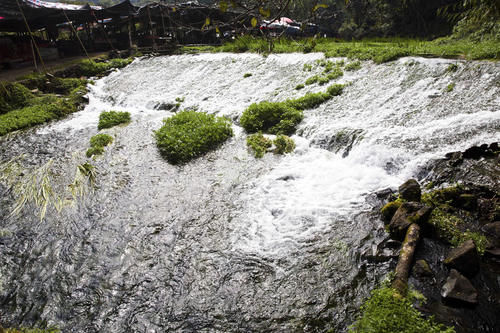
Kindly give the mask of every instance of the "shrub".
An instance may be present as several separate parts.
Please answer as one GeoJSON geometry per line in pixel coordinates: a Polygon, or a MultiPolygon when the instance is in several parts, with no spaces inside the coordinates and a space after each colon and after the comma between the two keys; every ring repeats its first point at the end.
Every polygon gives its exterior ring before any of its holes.
{"type": "Polygon", "coordinates": [[[120,124],[126,124],[130,122],[131,121],[131,117],[129,112],[108,111],[109,112],[102,112],[99,117],[98,129],[100,130],[101,129],[110,128],[120,124]]]}
{"type": "Polygon", "coordinates": [[[243,113],[240,122],[244,129],[249,133],[254,133],[260,131],[267,132],[273,134],[290,134],[294,132],[296,125],[302,121],[303,117],[303,112],[293,107],[288,102],[265,102],[255,103],[249,106],[243,113]]]}
{"type": "Polygon", "coordinates": [[[416,297],[411,294],[404,298],[397,296],[397,291],[389,287],[383,286],[372,291],[370,298],[361,306],[361,314],[358,319],[349,329],[350,332],[391,332],[422,333],[420,332],[433,333],[441,332],[450,333],[455,332],[453,328],[446,327],[443,325],[435,323],[433,319],[424,319],[418,311],[413,307],[412,303],[416,297]]]}
{"type": "Polygon", "coordinates": [[[215,149],[233,135],[231,123],[227,118],[221,117],[217,117],[205,113],[193,111],[183,111],[170,118],[163,120],[163,126],[154,133],[160,153],[172,164],[185,163],[192,159],[200,156],[211,150],[215,149]]]}
{"type": "Polygon", "coordinates": [[[97,147],[90,147],[86,152],[86,156],[89,158],[95,155],[102,155],[104,152],[104,147],[100,146],[95,146],[97,147]]]}
{"type": "Polygon", "coordinates": [[[290,137],[283,135],[278,135],[273,142],[276,147],[275,152],[275,153],[279,154],[292,153],[295,148],[295,142],[290,137]]]}
{"type": "Polygon", "coordinates": [[[262,158],[266,152],[268,148],[272,147],[272,141],[269,139],[263,136],[264,135],[260,132],[248,136],[246,142],[247,142],[247,146],[251,148],[253,150],[255,158],[262,158]]]}
{"type": "Polygon", "coordinates": [[[0,82],[0,114],[2,114],[12,110],[24,107],[28,105],[30,100],[34,97],[30,90],[24,86],[18,83],[8,83],[0,82]]]}

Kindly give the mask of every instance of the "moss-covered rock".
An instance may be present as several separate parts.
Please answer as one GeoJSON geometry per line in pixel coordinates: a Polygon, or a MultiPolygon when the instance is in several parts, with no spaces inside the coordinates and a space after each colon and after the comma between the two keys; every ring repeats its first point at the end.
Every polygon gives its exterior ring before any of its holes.
{"type": "Polygon", "coordinates": [[[267,151],[272,145],[272,141],[268,138],[266,138],[263,134],[259,132],[251,135],[247,137],[246,141],[247,145],[253,152],[255,157],[258,158],[262,158],[267,151]]]}
{"type": "Polygon", "coordinates": [[[248,133],[255,133],[260,131],[275,134],[292,134],[295,130],[296,126],[303,120],[303,112],[284,102],[269,102],[265,101],[260,103],[254,103],[247,108],[240,119],[240,123],[248,133]]]}
{"type": "Polygon", "coordinates": [[[0,114],[3,114],[15,109],[18,109],[29,105],[29,101],[34,97],[30,90],[24,86],[18,83],[12,83],[0,82],[0,114]]]}
{"type": "Polygon", "coordinates": [[[284,154],[293,152],[296,146],[294,140],[287,136],[283,135],[278,135],[273,142],[276,148],[275,148],[274,152],[277,154],[284,154]]]}
{"type": "Polygon", "coordinates": [[[390,202],[383,206],[381,210],[382,218],[385,222],[390,222],[395,213],[402,204],[404,200],[398,198],[397,200],[390,202]]]}

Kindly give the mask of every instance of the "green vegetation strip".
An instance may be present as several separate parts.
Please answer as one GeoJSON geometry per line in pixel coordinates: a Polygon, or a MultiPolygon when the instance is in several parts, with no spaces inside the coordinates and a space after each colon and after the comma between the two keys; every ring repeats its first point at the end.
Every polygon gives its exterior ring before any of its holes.
{"type": "Polygon", "coordinates": [[[263,132],[273,134],[283,134],[288,135],[293,134],[297,125],[303,120],[303,110],[314,108],[336,96],[340,95],[343,91],[344,85],[340,84],[335,84],[328,87],[327,92],[309,93],[302,97],[297,99],[292,99],[282,102],[272,102],[264,101],[259,103],[255,103],[249,106],[243,113],[240,119],[240,123],[245,130],[249,133],[263,132]]]}
{"type": "Polygon", "coordinates": [[[95,155],[100,155],[104,153],[104,147],[112,143],[114,138],[107,134],[98,134],[90,138],[90,145],[91,147],[87,150],[86,155],[89,158],[95,155]]]}
{"type": "Polygon", "coordinates": [[[101,113],[99,117],[98,128],[99,130],[113,127],[122,124],[126,124],[130,123],[131,119],[130,113],[128,112],[110,111],[105,112],[107,111],[101,113]]]}
{"type": "MultiPolygon", "coordinates": [[[[478,59],[500,59],[500,41],[494,40],[475,41],[443,39],[431,41],[425,41],[410,39],[402,39],[394,38],[365,40],[350,42],[340,42],[334,39],[321,38],[317,39],[306,39],[297,41],[285,38],[281,38],[274,41],[272,51],[274,53],[309,52],[322,52],[328,57],[344,57],[361,60],[372,60],[377,63],[382,63],[406,56],[416,56],[450,58],[463,58],[471,60],[478,59]]],[[[211,50],[217,52],[246,52],[269,53],[269,44],[267,40],[250,36],[244,36],[211,50]]]]}
{"type": "Polygon", "coordinates": [[[180,164],[185,163],[192,159],[200,156],[216,148],[233,135],[230,121],[226,118],[195,111],[183,111],[167,119],[163,119],[163,126],[154,133],[160,153],[172,164],[180,164]]]}
{"type": "Polygon", "coordinates": [[[387,286],[383,286],[372,291],[370,298],[361,306],[361,314],[356,322],[350,328],[350,333],[379,332],[384,332],[427,333],[435,333],[440,332],[451,333],[456,331],[454,329],[434,322],[433,318],[427,319],[423,318],[419,312],[412,305],[413,301],[424,297],[411,292],[407,296],[403,298],[399,296],[396,290],[387,286]]]}

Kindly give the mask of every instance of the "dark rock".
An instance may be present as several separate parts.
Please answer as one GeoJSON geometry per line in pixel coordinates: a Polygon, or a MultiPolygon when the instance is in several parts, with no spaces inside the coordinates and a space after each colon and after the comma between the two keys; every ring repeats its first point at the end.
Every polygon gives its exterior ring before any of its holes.
{"type": "Polygon", "coordinates": [[[471,276],[475,275],[479,270],[480,259],[475,245],[472,240],[468,240],[463,243],[457,247],[451,250],[448,256],[444,261],[445,265],[449,266],[458,270],[466,275],[471,276]]]}
{"type": "Polygon", "coordinates": [[[500,257],[500,248],[492,248],[490,249],[486,249],[485,251],[485,255],[495,257],[500,257]]]}
{"type": "Polygon", "coordinates": [[[388,188],[375,192],[375,195],[380,199],[386,199],[390,197],[393,193],[392,189],[391,188],[388,188]]]}
{"type": "Polygon", "coordinates": [[[413,273],[418,277],[429,277],[434,275],[430,267],[426,261],[422,259],[416,261],[414,266],[413,269],[413,273]]]}
{"type": "Polygon", "coordinates": [[[483,226],[483,231],[493,237],[498,240],[500,240],[500,221],[497,222],[489,223],[483,226]]]}
{"type": "Polygon", "coordinates": [[[477,199],[476,195],[472,194],[462,194],[457,198],[457,202],[456,205],[460,208],[462,208],[469,211],[473,211],[477,206],[477,199]]]}
{"type": "Polygon", "coordinates": [[[490,199],[480,198],[477,202],[478,219],[483,223],[493,222],[500,220],[500,204],[498,198],[494,198],[490,199]]]}
{"type": "Polygon", "coordinates": [[[419,183],[414,179],[410,179],[400,186],[399,189],[400,197],[405,200],[407,201],[411,201],[420,202],[421,198],[421,189],[419,183]]]}
{"type": "Polygon", "coordinates": [[[404,236],[407,228],[413,223],[421,224],[425,222],[428,218],[432,210],[432,208],[424,204],[416,202],[405,202],[398,208],[391,220],[389,225],[389,229],[391,233],[396,237],[404,236]]]}
{"type": "MultiPolygon", "coordinates": [[[[483,157],[491,157],[495,156],[496,149],[494,150],[490,148],[487,144],[484,144],[480,146],[474,146],[468,149],[463,153],[463,157],[467,159],[479,159],[483,157]]],[[[497,147],[498,145],[496,146],[492,144],[493,148],[497,147]]]]}
{"type": "Polygon", "coordinates": [[[463,302],[470,304],[478,304],[478,294],[476,290],[468,279],[462,275],[456,270],[452,269],[446,281],[441,290],[441,296],[446,300],[456,301],[463,302]]]}
{"type": "Polygon", "coordinates": [[[493,143],[489,145],[489,149],[494,152],[498,152],[500,150],[499,148],[499,144],[500,143],[497,142],[493,143]]]}
{"type": "Polygon", "coordinates": [[[451,152],[453,153],[448,153],[445,155],[445,159],[448,160],[450,165],[452,166],[456,166],[460,165],[463,161],[463,156],[462,152],[451,152]]]}

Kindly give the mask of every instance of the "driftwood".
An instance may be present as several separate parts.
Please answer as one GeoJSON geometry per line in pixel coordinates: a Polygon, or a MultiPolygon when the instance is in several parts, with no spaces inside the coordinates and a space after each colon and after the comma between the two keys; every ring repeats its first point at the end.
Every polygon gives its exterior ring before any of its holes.
{"type": "Polygon", "coordinates": [[[414,223],[409,226],[409,227],[406,233],[406,236],[401,250],[399,255],[399,259],[395,271],[395,277],[392,286],[398,293],[402,298],[406,295],[407,288],[407,284],[413,258],[420,236],[420,228],[418,224],[414,223]]]}

